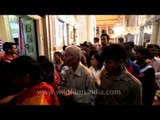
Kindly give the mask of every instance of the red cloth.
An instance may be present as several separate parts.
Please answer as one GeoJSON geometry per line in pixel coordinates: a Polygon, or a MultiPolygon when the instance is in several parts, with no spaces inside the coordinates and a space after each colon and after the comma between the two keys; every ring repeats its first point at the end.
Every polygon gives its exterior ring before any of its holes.
{"type": "Polygon", "coordinates": [[[17,105],[59,105],[59,101],[57,96],[52,86],[48,84],[45,82],[41,82],[41,83],[31,88],[29,88],[21,93],[17,101],[17,105]]]}
{"type": "Polygon", "coordinates": [[[56,90],[60,81],[60,77],[56,69],[55,68],[55,72],[54,75],[55,73],[54,78],[55,78],[53,84],[53,86],[56,90]]]}
{"type": "Polygon", "coordinates": [[[19,56],[14,55],[11,57],[5,54],[0,58],[3,60],[10,63],[13,59],[17,58],[19,56]]]}

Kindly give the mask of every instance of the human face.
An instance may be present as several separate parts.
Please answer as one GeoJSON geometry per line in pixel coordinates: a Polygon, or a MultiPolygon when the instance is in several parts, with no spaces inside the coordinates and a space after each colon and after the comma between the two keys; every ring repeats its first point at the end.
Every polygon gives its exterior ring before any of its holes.
{"type": "Polygon", "coordinates": [[[59,57],[56,53],[54,56],[55,61],[58,62],[60,61],[60,55],[59,57]]]}
{"type": "Polygon", "coordinates": [[[136,51],[135,58],[137,61],[140,61],[144,59],[142,54],[140,52],[136,51]]]}
{"type": "Polygon", "coordinates": [[[107,43],[107,39],[106,36],[102,36],[101,39],[101,43],[102,47],[105,47],[107,43]]]}
{"type": "Polygon", "coordinates": [[[94,66],[92,67],[97,68],[99,63],[98,62],[95,58],[96,57],[92,56],[91,61],[91,66],[94,66]]]}
{"type": "Polygon", "coordinates": [[[153,48],[149,48],[150,56],[153,57],[157,55],[158,53],[158,49],[154,47],[153,48]]]}
{"type": "Polygon", "coordinates": [[[95,51],[99,51],[100,47],[99,43],[94,43],[94,49],[95,51]]]}
{"type": "Polygon", "coordinates": [[[17,49],[16,45],[12,45],[11,52],[13,54],[17,54],[18,49],[17,49]]]}
{"type": "Polygon", "coordinates": [[[110,73],[115,73],[118,69],[119,71],[120,66],[121,68],[122,63],[120,61],[110,60],[106,59],[104,63],[105,69],[110,73]]]}
{"type": "Polygon", "coordinates": [[[73,66],[74,62],[74,58],[75,59],[71,54],[70,55],[68,51],[65,51],[64,58],[64,62],[67,66],[71,67],[69,66],[73,66]]]}

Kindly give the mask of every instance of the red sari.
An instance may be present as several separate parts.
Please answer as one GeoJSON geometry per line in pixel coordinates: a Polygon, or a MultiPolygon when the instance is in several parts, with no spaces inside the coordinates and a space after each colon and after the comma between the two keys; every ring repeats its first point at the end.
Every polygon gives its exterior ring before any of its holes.
{"type": "Polygon", "coordinates": [[[56,95],[54,90],[53,87],[45,82],[42,82],[37,85],[31,88],[27,88],[29,89],[23,91],[20,95],[17,101],[16,105],[59,105],[59,101],[57,95],[56,95]]]}
{"type": "Polygon", "coordinates": [[[55,73],[54,78],[53,86],[55,90],[56,89],[58,88],[58,85],[60,81],[60,77],[56,69],[55,68],[54,75],[55,73]]]}

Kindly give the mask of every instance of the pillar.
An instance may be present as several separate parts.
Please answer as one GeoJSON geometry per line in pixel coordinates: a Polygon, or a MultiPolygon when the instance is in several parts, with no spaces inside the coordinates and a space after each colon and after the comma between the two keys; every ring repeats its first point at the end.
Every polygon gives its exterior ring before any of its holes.
{"type": "Polygon", "coordinates": [[[13,39],[10,28],[8,17],[7,15],[0,15],[0,25],[1,27],[0,32],[0,36],[2,39],[2,41],[3,43],[8,41],[13,42],[13,39]]]}
{"type": "Polygon", "coordinates": [[[154,21],[153,23],[152,21],[152,31],[151,36],[150,43],[153,44],[157,43],[158,35],[159,28],[159,24],[158,21],[154,21]]]}
{"type": "Polygon", "coordinates": [[[144,26],[141,26],[140,31],[139,39],[138,43],[140,43],[137,45],[143,45],[144,39],[144,26]]]}
{"type": "Polygon", "coordinates": [[[94,29],[93,24],[92,17],[93,16],[89,15],[87,17],[87,40],[88,42],[92,42],[93,44],[94,33],[94,29]]]}
{"type": "Polygon", "coordinates": [[[158,44],[160,47],[160,24],[158,24],[159,29],[158,30],[158,36],[156,44],[158,44]]]}

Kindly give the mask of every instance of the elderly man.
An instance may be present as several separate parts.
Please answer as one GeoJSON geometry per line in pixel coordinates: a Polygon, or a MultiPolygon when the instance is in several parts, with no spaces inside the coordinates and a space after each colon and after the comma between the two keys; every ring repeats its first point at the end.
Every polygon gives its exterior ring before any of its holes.
{"type": "Polygon", "coordinates": [[[79,105],[94,105],[95,98],[95,94],[94,94],[96,89],[95,84],[93,78],[93,76],[90,70],[80,62],[82,54],[82,52],[80,48],[74,45],[70,45],[65,49],[64,60],[65,64],[70,67],[69,68],[66,72],[65,79],[66,83],[66,87],[63,89],[61,86],[59,89],[61,92],[61,96],[62,94],[63,98],[68,98],[70,99],[66,99],[70,102],[68,103],[79,105]]]}

